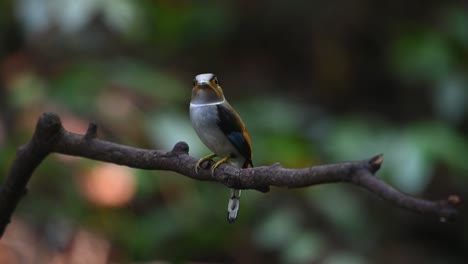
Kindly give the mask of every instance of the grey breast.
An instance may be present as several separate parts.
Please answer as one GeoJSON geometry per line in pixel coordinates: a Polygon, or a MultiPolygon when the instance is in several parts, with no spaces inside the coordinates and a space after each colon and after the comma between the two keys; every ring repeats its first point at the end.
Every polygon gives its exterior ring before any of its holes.
{"type": "Polygon", "coordinates": [[[227,137],[218,126],[218,112],[216,105],[190,105],[190,114],[192,125],[194,129],[203,143],[213,152],[220,157],[225,157],[232,153],[236,155],[236,156],[240,156],[237,150],[231,143],[227,137]]]}

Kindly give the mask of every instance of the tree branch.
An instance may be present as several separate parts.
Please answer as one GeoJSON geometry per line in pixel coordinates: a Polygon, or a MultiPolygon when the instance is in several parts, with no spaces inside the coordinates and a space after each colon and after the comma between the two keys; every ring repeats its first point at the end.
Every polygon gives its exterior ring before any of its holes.
{"type": "MultiPolygon", "coordinates": [[[[196,180],[219,182],[229,187],[240,189],[253,189],[268,193],[270,186],[297,188],[326,183],[341,182],[347,182],[364,188],[395,205],[421,214],[438,217],[443,220],[455,218],[460,199],[457,195],[451,195],[446,200],[433,201],[417,198],[399,191],[374,176],[383,162],[382,154],[365,160],[317,166],[300,169],[283,169],[279,163],[273,165],[246,169],[239,169],[223,163],[212,177],[210,169],[201,170],[199,174],[195,173],[194,167],[197,159],[188,154],[189,148],[185,142],[179,142],[169,151],[140,149],[96,139],[97,126],[91,122],[85,135],[76,134],[65,130],[58,116],[53,113],[44,113],[39,119],[33,136],[30,142],[18,149],[16,157],[0,189],[0,235],[2,235],[20,199],[26,192],[26,186],[33,172],[46,156],[51,153],[58,153],[118,164],[140,169],[173,171],[196,180]]],[[[204,162],[205,168],[209,168],[212,164],[204,162]]]]}

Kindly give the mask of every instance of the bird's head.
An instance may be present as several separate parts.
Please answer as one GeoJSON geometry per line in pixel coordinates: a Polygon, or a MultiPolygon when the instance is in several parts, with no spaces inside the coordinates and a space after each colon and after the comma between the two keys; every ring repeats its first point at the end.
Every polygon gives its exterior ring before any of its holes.
{"type": "Polygon", "coordinates": [[[224,101],[224,95],[217,78],[214,74],[210,73],[200,74],[195,76],[193,83],[193,87],[192,94],[191,103],[196,104],[203,104],[216,103],[224,101]]]}

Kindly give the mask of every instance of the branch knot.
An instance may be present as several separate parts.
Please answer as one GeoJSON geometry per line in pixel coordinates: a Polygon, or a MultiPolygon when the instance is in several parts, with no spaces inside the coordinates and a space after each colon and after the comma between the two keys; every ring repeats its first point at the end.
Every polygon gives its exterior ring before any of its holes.
{"type": "Polygon", "coordinates": [[[176,143],[172,150],[170,151],[176,154],[188,154],[189,150],[189,145],[185,142],[181,141],[177,143],[176,143]]]}
{"type": "Polygon", "coordinates": [[[48,144],[55,140],[59,133],[63,131],[63,127],[60,118],[54,113],[47,112],[42,114],[37,123],[35,132],[34,136],[38,143],[44,143],[48,144]]]}

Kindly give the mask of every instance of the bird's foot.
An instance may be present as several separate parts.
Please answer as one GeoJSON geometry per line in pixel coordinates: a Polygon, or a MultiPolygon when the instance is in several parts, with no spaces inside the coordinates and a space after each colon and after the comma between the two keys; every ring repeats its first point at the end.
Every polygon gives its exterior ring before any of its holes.
{"type": "Polygon", "coordinates": [[[223,163],[228,162],[231,157],[231,155],[229,155],[216,162],[211,168],[211,173],[213,177],[215,169],[221,165],[223,163]]]}
{"type": "Polygon", "coordinates": [[[217,156],[216,154],[212,154],[210,155],[209,155],[198,160],[196,164],[195,165],[195,172],[198,174],[201,167],[200,166],[203,162],[208,161],[212,161],[213,158],[217,156]]]}

